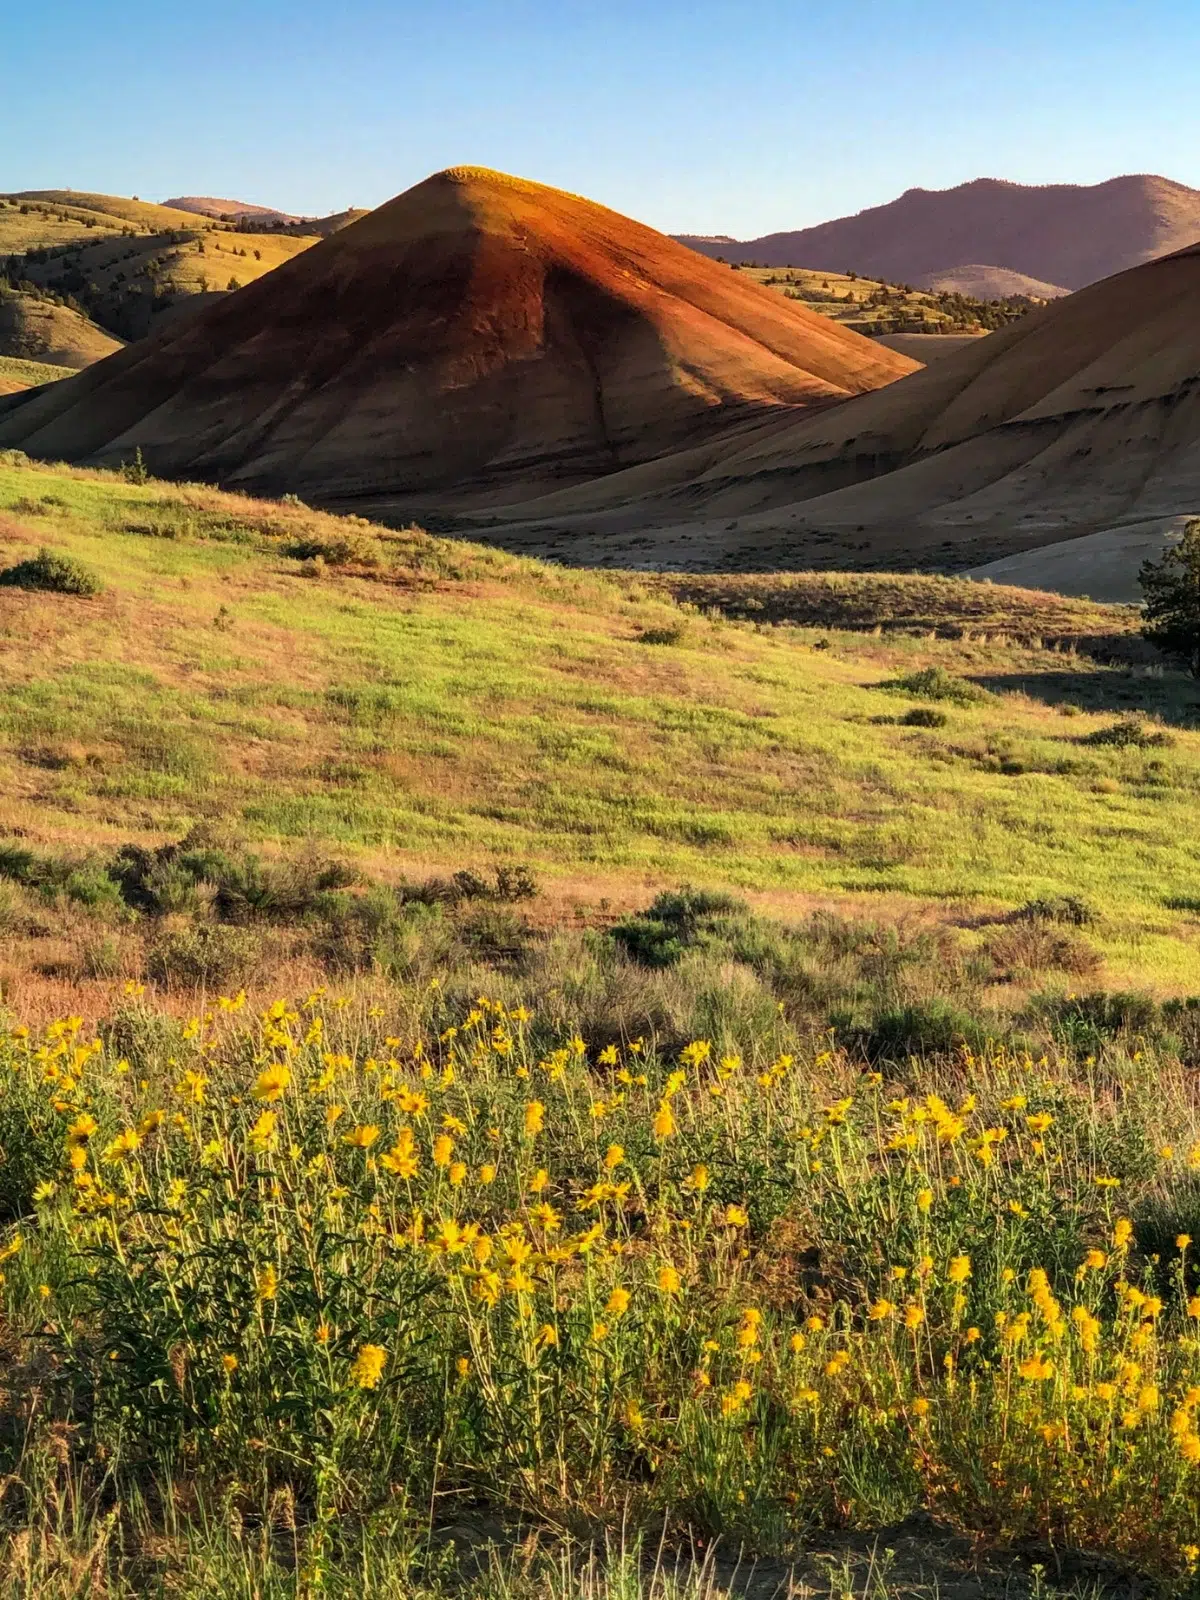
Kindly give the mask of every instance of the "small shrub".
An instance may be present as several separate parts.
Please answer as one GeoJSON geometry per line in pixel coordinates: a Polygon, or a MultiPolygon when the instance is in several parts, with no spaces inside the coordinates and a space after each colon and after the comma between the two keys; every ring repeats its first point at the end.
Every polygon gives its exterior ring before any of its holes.
{"type": "Polygon", "coordinates": [[[514,903],[535,898],[540,891],[536,878],[530,869],[522,865],[498,865],[492,869],[491,880],[484,874],[471,869],[463,869],[453,874],[449,879],[435,876],[416,884],[403,884],[398,893],[403,904],[455,905],[465,901],[490,901],[498,903],[514,903]]]}
{"type": "Polygon", "coordinates": [[[662,968],[675,965],[720,919],[747,912],[745,903],[728,894],[684,888],[677,891],[669,891],[659,895],[646,912],[627,919],[612,929],[612,936],[630,958],[642,966],[662,968]]]}
{"type": "Polygon", "coordinates": [[[1002,981],[1023,973],[1056,970],[1078,977],[1093,976],[1103,966],[1103,958],[1093,945],[1077,933],[1042,921],[1032,921],[1012,925],[993,934],[985,941],[985,947],[1002,981]]]}
{"type": "Polygon", "coordinates": [[[73,558],[60,555],[43,548],[33,557],[0,571],[0,585],[79,596],[93,596],[103,591],[102,582],[84,566],[73,558]]]}
{"type": "Polygon", "coordinates": [[[988,1031],[972,1016],[939,999],[886,1010],[877,1016],[871,1028],[856,1041],[868,1060],[903,1064],[912,1056],[949,1055],[965,1047],[977,1052],[984,1051],[988,1042],[988,1031]]]}
{"type": "Polygon", "coordinates": [[[307,536],[292,541],[284,546],[283,554],[303,563],[321,560],[325,565],[338,566],[351,564],[373,566],[380,565],[381,551],[377,540],[370,537],[351,533],[336,533],[322,536],[307,536]]]}
{"type": "Polygon", "coordinates": [[[466,950],[476,957],[505,964],[519,960],[529,943],[531,931],[524,919],[506,907],[495,905],[483,905],[472,909],[462,920],[458,930],[458,938],[466,950]]]}
{"type": "Polygon", "coordinates": [[[140,446],[136,448],[134,457],[131,462],[123,462],[119,470],[121,477],[127,482],[137,485],[145,485],[149,480],[150,474],[140,446]]]}
{"type": "Polygon", "coordinates": [[[283,922],[300,920],[314,912],[325,895],[350,886],[357,876],[345,863],[310,854],[293,861],[265,863],[254,854],[221,847],[205,829],[195,829],[182,840],[153,849],[131,844],[122,847],[106,869],[118,886],[126,904],[143,913],[159,916],[182,911],[195,912],[207,903],[224,921],[241,922],[252,920],[283,922]]]}
{"type": "Polygon", "coordinates": [[[1162,748],[1174,746],[1174,738],[1164,730],[1149,728],[1139,718],[1130,716],[1122,718],[1117,722],[1088,734],[1081,740],[1083,744],[1096,747],[1133,748],[1162,748]]]}
{"type": "Polygon", "coordinates": [[[149,977],[166,986],[204,987],[208,989],[229,987],[244,980],[252,970],[260,955],[260,941],[250,930],[218,924],[188,924],[181,928],[164,931],[154,942],[148,953],[146,970],[149,977]]]}
{"type": "Polygon", "coordinates": [[[976,705],[989,698],[984,690],[948,672],[940,666],[932,666],[884,683],[880,687],[889,691],[904,693],[920,699],[947,702],[962,706],[976,705]]]}
{"type": "Polygon", "coordinates": [[[639,636],[639,642],[650,645],[673,646],[683,643],[687,636],[687,628],[685,623],[677,623],[643,629],[639,636]]]}
{"type": "Polygon", "coordinates": [[[1088,902],[1079,897],[1068,895],[1056,897],[1039,898],[1028,901],[1016,914],[1016,919],[1030,921],[1045,921],[1076,927],[1092,926],[1100,920],[1098,914],[1088,902]]]}
{"type": "Polygon", "coordinates": [[[901,724],[907,726],[925,728],[942,728],[948,723],[947,714],[932,707],[913,707],[899,719],[901,724]]]}
{"type": "Polygon", "coordinates": [[[1137,992],[1101,990],[1088,994],[1065,997],[1058,995],[1035,996],[1030,1003],[1031,1014],[1048,1026],[1052,1035],[1059,1043],[1081,1055],[1098,1055],[1104,1045],[1120,1036],[1132,1037],[1153,1035],[1160,1025],[1160,1010],[1153,997],[1137,992]]]}

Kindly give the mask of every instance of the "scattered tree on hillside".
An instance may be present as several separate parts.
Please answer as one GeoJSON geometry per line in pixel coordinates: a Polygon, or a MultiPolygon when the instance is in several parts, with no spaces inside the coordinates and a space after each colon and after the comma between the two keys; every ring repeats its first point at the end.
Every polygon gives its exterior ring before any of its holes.
{"type": "Polygon", "coordinates": [[[1148,560],[1140,567],[1139,580],[1144,595],[1143,636],[1164,653],[1183,661],[1193,677],[1200,677],[1200,522],[1200,518],[1189,521],[1179,544],[1167,550],[1158,561],[1148,560]]]}

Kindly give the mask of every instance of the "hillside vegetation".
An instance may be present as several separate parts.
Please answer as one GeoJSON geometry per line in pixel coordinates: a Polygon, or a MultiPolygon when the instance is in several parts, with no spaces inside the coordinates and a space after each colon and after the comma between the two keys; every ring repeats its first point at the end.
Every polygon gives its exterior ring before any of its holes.
{"type": "Polygon", "coordinates": [[[43,293],[14,291],[0,284],[0,355],[77,370],[121,348],[121,342],[105,332],[87,317],[55,297],[43,293]]]}
{"type": "Polygon", "coordinates": [[[950,334],[993,331],[1017,320],[1039,301],[1020,296],[998,299],[983,299],[951,290],[932,291],[858,275],[853,272],[827,272],[792,266],[770,267],[747,265],[736,270],[815,311],[869,336],[897,333],[950,334]]]}
{"type": "Polygon", "coordinates": [[[0,196],[0,282],[58,297],[122,340],[137,339],[150,332],[163,312],[189,304],[195,296],[222,294],[249,283],[317,242],[317,235],[294,231],[240,236],[235,225],[154,204],[113,197],[54,192],[0,196]]]}
{"type": "Polygon", "coordinates": [[[0,1416],[0,1592],[44,1596],[376,1595],[406,1600],[664,1600],[993,1592],[1051,1600],[1045,1573],[1101,1558],[1112,1593],[1188,1594],[1200,1555],[1200,1343],[1196,958],[1200,893],[1191,826],[1200,779],[1197,689],[1148,655],[1130,611],[948,579],[870,574],[707,577],[571,571],[463,543],[146,477],[37,464],[0,454],[0,1343],[7,1365],[0,1416]]]}
{"type": "Polygon", "coordinates": [[[0,355],[0,395],[16,393],[41,384],[60,380],[73,374],[70,369],[59,365],[0,355]]]}
{"type": "Polygon", "coordinates": [[[14,454],[0,471],[4,550],[13,564],[43,547],[81,561],[105,587],[93,600],[0,588],[1,654],[8,690],[0,717],[0,824],[35,847],[76,854],[180,837],[196,824],[218,823],[288,853],[315,839],[381,874],[514,862],[617,906],[679,880],[740,887],[797,907],[878,897],[955,922],[1007,915],[1027,902],[1086,892],[1104,911],[1096,936],[1117,982],[1149,982],[1162,993],[1185,981],[1193,959],[1200,877],[1188,841],[1200,767],[1191,682],[1139,661],[1128,612],[944,580],[679,580],[575,573],[478,547],[204,490],[30,464],[14,454]],[[889,591],[896,631],[862,631],[877,611],[889,591]]]}

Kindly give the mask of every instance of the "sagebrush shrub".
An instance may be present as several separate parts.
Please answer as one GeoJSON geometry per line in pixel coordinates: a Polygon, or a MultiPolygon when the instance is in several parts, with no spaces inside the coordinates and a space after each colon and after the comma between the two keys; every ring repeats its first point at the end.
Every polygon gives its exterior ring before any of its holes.
{"type": "Polygon", "coordinates": [[[95,596],[103,591],[103,583],[81,563],[71,557],[61,555],[44,548],[33,557],[0,571],[0,585],[78,596],[95,596]]]}

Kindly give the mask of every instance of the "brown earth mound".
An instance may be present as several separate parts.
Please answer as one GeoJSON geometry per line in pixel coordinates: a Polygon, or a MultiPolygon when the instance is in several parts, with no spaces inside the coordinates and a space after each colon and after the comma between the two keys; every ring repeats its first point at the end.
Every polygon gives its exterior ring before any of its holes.
{"type": "Polygon", "coordinates": [[[383,494],[399,507],[412,496],[499,499],[594,477],[796,407],[825,407],[909,373],[915,363],[706,260],[652,230],[573,195],[478,169],[457,169],[435,176],[222,302],[99,364],[54,392],[3,404],[0,443],[71,461],[116,462],[140,449],[155,473],[196,477],[269,493],[292,491],[319,503],[383,494]]]}
{"type": "Polygon", "coordinates": [[[893,202],[811,228],[739,242],[680,236],[701,253],[773,266],[792,265],[838,272],[849,270],[895,282],[924,284],[969,262],[1010,269],[1050,285],[1078,288],[1200,240],[1200,192],[1158,176],[1129,174],[1094,186],[1057,185],[1027,186],[984,178],[943,191],[909,190],[893,202]]]}
{"type": "Polygon", "coordinates": [[[300,217],[272,208],[234,200],[209,197],[188,196],[169,199],[162,203],[172,209],[223,220],[237,220],[248,219],[261,222],[296,223],[302,221],[300,217]]]}
{"type": "Polygon", "coordinates": [[[862,397],[831,413],[762,427],[753,438],[677,455],[506,513],[517,524],[507,542],[524,549],[546,548],[576,560],[700,568],[924,565],[956,569],[1117,525],[1200,512],[1200,251],[1198,246],[1114,277],[1038,310],[877,394],[862,397]]]}

